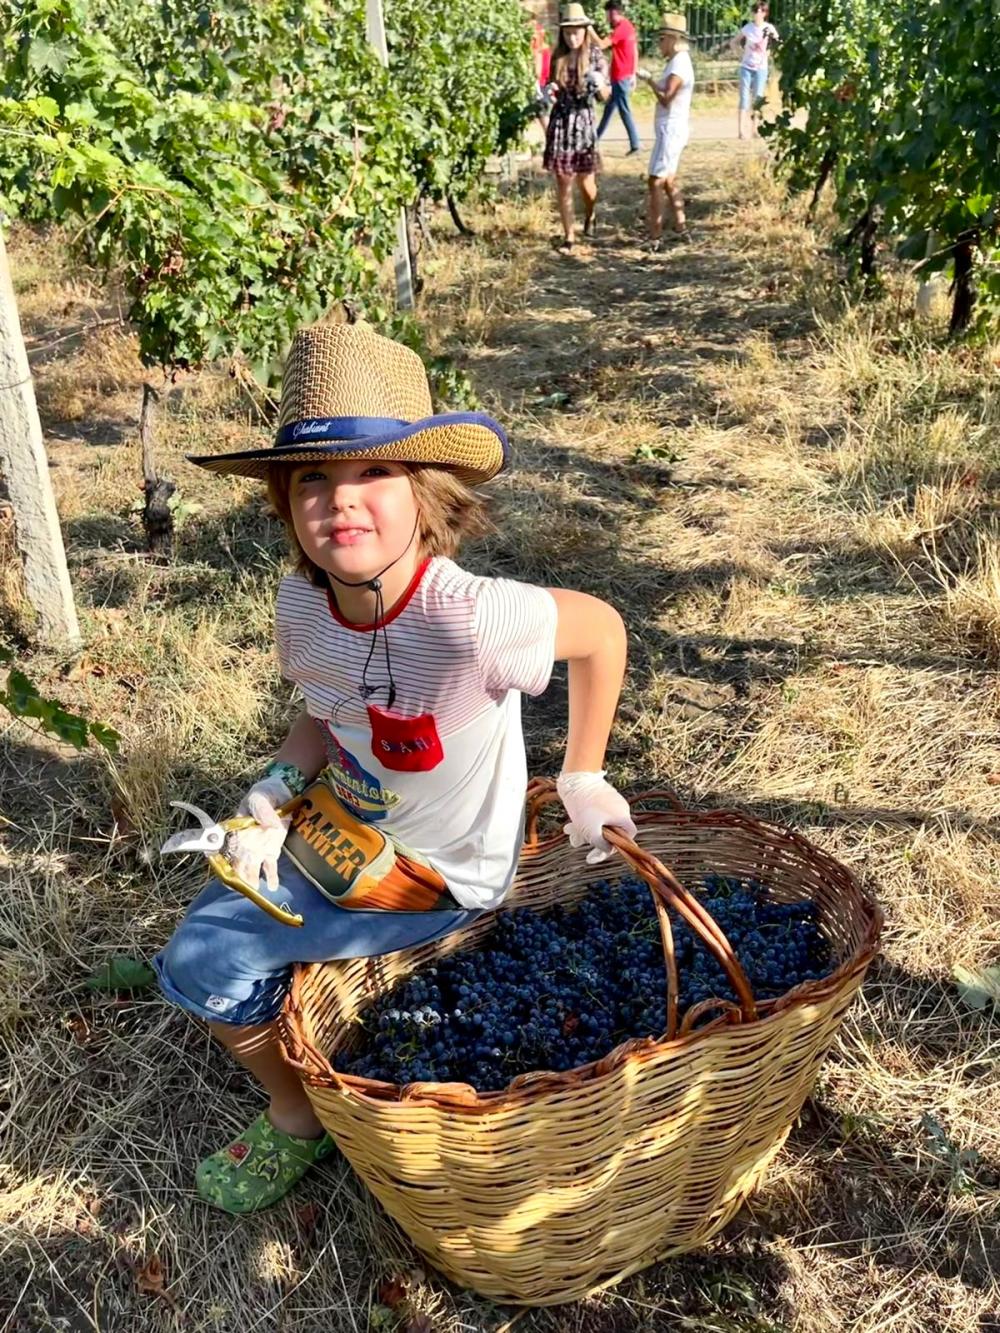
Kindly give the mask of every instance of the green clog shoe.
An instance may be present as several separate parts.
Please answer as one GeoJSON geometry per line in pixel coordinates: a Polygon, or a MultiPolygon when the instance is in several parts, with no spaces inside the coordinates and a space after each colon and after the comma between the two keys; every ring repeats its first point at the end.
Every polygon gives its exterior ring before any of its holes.
{"type": "Polygon", "coordinates": [[[196,1171],[196,1183],[199,1194],[209,1204],[232,1214],[250,1213],[269,1207],[284,1197],[315,1163],[324,1159],[334,1148],[333,1140],[326,1133],[317,1139],[303,1139],[286,1134],[273,1126],[263,1112],[237,1139],[202,1162],[196,1171]]]}

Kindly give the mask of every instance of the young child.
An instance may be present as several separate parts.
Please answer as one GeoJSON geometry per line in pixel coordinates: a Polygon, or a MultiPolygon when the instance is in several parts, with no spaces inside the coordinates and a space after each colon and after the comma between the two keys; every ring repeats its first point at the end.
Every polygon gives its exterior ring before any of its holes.
{"type": "Polygon", "coordinates": [[[752,5],[750,21],[743,25],[736,40],[743,51],[739,73],[738,138],[743,139],[748,137],[746,129],[748,119],[750,135],[757,136],[759,120],[758,101],[766,95],[769,69],[769,48],[779,42],[778,30],[768,20],[769,7],[765,0],[759,0],[752,5]]]}
{"type": "Polygon", "coordinates": [[[275,447],[192,459],[212,471],[266,478],[272,502],[288,528],[297,571],[282,580],[277,597],[276,638],[281,674],[301,690],[305,709],[241,806],[258,824],[229,838],[226,852],[240,876],[276,904],[305,917],[301,929],[278,922],[240,895],[213,881],[197,898],[155,964],[167,998],[208,1021],[212,1032],[265,1087],[270,1105],[238,1139],[199,1165],[196,1184],[204,1200],[235,1214],[274,1204],[331,1146],[294,1071],[284,1063],[275,1027],[295,962],[379,955],[441,937],[501,903],[516,873],[523,831],[526,760],[520,718],[520,692],[542,693],[555,660],[569,661],[569,728],[560,789],[573,846],[591,845],[590,861],[610,853],[601,831],[605,824],[635,834],[627,803],[603,778],[602,765],[625,668],[626,638],[620,615],[587,594],[471,575],[452,562],[463,537],[484,528],[482,500],[472,489],[504,468],[509,448],[499,423],[479,412],[433,415],[426,374],[418,355],[360,323],[309,328],[296,335],[285,371],[275,447]],[[279,814],[284,803],[306,792],[299,815],[279,814]]]}
{"type": "Polygon", "coordinates": [[[689,137],[690,110],[694,84],[694,73],[686,37],[686,19],[682,13],[664,14],[659,35],[660,50],[667,62],[660,80],[641,70],[639,77],[649,84],[657,101],[654,124],[654,144],[648,168],[648,249],[657,253],[662,247],[664,206],[668,204],[673,219],[672,240],[685,240],[689,238],[686,221],[684,201],[677,179],[681,155],[689,137]]]}

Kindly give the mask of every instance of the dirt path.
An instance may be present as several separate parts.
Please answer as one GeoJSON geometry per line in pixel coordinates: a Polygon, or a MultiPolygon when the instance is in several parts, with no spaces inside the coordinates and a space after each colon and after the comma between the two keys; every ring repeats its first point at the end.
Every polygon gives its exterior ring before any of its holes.
{"type": "MultiPolygon", "coordinates": [[[[694,241],[651,257],[640,248],[645,235],[645,179],[642,161],[609,150],[601,178],[598,235],[567,258],[554,251],[558,237],[547,178],[537,176],[533,235],[517,239],[518,280],[525,284],[489,322],[488,336],[463,345],[462,356],[503,420],[515,419],[521,466],[540,483],[528,508],[532,542],[516,542],[520,577],[555,575],[567,555],[613,599],[624,597],[639,618],[633,657],[642,690],[659,671],[682,669],[684,649],[676,637],[677,607],[699,583],[717,592],[730,579],[777,560],[766,548],[779,531],[749,535],[757,505],[773,504],[775,483],[788,459],[787,441],[772,439],[765,426],[754,446],[756,477],[747,477],[735,458],[746,447],[745,432],[723,391],[726,377],[742,380],[741,362],[756,348],[777,339],[790,349],[813,327],[808,313],[788,296],[787,256],[780,249],[762,250],[753,242],[761,207],[753,192],[764,161],[762,146],[704,138],[691,143],[681,166],[694,241]],[[546,533],[557,549],[551,567],[546,560],[546,533]],[[646,602],[633,600],[632,589],[646,589],[646,602]]],[[[717,673],[722,684],[748,675],[745,651],[733,651],[717,673]]],[[[786,473],[793,493],[802,485],[802,463],[786,473]]],[[[776,649],[791,666],[796,650],[782,639],[776,649]]]]}
{"type": "MultiPolygon", "coordinates": [[[[720,98],[710,109],[697,107],[692,111],[690,134],[691,142],[732,142],[734,149],[749,148],[750,144],[741,145],[737,135],[736,97],[734,92],[732,112],[723,111],[720,98]]],[[[629,145],[620,116],[615,113],[601,141],[610,156],[623,155],[629,145]]],[[[642,107],[635,110],[635,120],[639,130],[644,152],[648,153],[652,140],[652,110],[642,107]]]]}

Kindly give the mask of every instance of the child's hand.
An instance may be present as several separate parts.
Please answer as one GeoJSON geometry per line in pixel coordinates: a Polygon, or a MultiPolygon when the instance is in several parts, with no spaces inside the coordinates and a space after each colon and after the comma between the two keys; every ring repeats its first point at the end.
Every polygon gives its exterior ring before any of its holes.
{"type": "Polygon", "coordinates": [[[586,859],[588,864],[597,864],[609,858],[613,850],[601,832],[605,825],[613,826],[632,839],[637,831],[627,802],[604,778],[603,772],[594,773],[580,772],[560,775],[557,781],[558,793],[570,818],[565,830],[573,847],[592,846],[586,859]]]}
{"type": "Polygon", "coordinates": [[[282,817],[277,813],[279,808],[292,799],[292,792],[282,779],[273,776],[261,780],[252,787],[238,808],[238,814],[251,816],[257,821],[254,827],[229,834],[225,846],[225,853],[237,874],[247,883],[256,888],[263,870],[268,889],[276,889],[278,885],[277,860],[283,846],[291,820],[289,816],[282,817]]]}

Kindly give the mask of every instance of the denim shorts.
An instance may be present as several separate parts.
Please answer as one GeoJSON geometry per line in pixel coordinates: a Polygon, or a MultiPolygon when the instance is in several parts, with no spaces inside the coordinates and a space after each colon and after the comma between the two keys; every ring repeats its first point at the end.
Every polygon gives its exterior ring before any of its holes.
{"type": "Polygon", "coordinates": [[[757,100],[765,96],[768,79],[768,66],[755,70],[741,65],[739,72],[739,110],[754,110],[757,100]]]}
{"type": "Polygon", "coordinates": [[[299,928],[279,923],[241,894],[212,879],[196,898],[165,948],[152,960],[162,991],[171,1002],[205,1019],[237,1025],[263,1024],[277,1018],[290,985],[293,964],[382,955],[434,940],[452,932],[482,915],[482,909],[405,912],[345,909],[322,896],[284,854],[278,863],[279,887],[270,892],[262,879],[258,889],[272,902],[304,917],[304,924],[299,928]]]}

